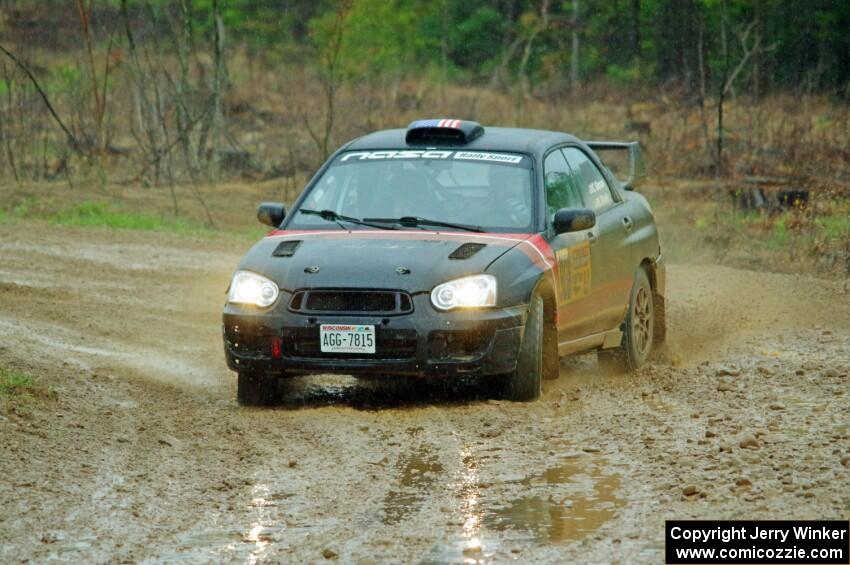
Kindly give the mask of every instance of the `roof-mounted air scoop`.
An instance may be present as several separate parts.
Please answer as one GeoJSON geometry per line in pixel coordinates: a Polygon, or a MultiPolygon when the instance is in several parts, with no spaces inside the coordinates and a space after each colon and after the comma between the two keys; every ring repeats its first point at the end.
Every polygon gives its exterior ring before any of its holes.
{"type": "Polygon", "coordinates": [[[413,145],[431,144],[436,145],[461,145],[466,144],[481,136],[484,132],[484,128],[477,122],[452,119],[429,119],[414,121],[408,126],[405,140],[408,144],[413,145]]]}

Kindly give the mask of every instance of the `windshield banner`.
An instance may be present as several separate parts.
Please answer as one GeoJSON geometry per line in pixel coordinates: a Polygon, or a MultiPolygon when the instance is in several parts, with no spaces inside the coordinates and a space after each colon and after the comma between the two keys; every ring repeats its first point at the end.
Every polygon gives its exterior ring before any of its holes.
{"type": "Polygon", "coordinates": [[[338,162],[350,162],[380,160],[413,159],[440,159],[451,160],[480,161],[497,164],[516,165],[523,165],[524,155],[505,153],[435,150],[379,150],[381,151],[347,152],[338,157],[338,162]]]}

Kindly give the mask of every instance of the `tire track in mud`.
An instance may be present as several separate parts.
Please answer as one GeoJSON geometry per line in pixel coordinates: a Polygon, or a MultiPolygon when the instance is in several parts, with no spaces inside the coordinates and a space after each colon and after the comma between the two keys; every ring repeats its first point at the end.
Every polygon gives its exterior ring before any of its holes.
{"type": "Polygon", "coordinates": [[[628,377],[599,374],[593,355],[563,361],[561,379],[546,383],[543,398],[532,405],[480,400],[474,387],[461,384],[449,390],[402,379],[391,383],[336,377],[297,379],[278,410],[237,408],[233,378],[222,360],[219,311],[228,279],[241,251],[238,244],[135,233],[64,229],[21,233],[0,225],[0,363],[30,373],[57,389],[59,399],[11,405],[0,400],[0,505],[0,559],[172,562],[220,561],[271,562],[316,561],[334,553],[344,561],[482,562],[571,560],[657,562],[662,552],[663,519],[695,517],[778,517],[794,507],[798,517],[849,516],[850,497],[839,487],[849,479],[842,458],[850,454],[848,359],[850,355],[850,302],[832,282],[708,266],[670,267],[670,345],[665,358],[628,377]]]}

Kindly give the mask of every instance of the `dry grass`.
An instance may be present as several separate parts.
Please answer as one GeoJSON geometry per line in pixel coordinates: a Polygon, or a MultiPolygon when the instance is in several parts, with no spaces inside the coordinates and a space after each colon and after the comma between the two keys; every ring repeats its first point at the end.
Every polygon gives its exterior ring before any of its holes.
{"type": "MultiPolygon", "coordinates": [[[[375,129],[399,127],[422,117],[456,116],[492,125],[553,129],[571,132],[582,138],[641,138],[652,170],[658,176],[686,178],[715,176],[717,135],[715,100],[709,99],[702,110],[693,99],[659,88],[654,90],[604,82],[590,84],[574,94],[557,84],[542,84],[528,97],[518,88],[507,91],[478,86],[438,84],[421,79],[365,76],[341,85],[337,95],[331,147],[375,129]]],[[[327,110],[318,78],[305,66],[267,65],[237,51],[229,60],[231,83],[224,100],[227,133],[220,141],[219,150],[247,152],[248,162],[224,165],[223,177],[300,179],[287,187],[295,191],[322,159],[307,126],[320,130],[327,110]]],[[[850,183],[850,105],[823,95],[772,94],[756,102],[745,96],[728,99],[725,106],[723,177],[733,179],[747,175],[778,175],[818,183],[850,183]]],[[[140,127],[137,88],[130,60],[118,58],[111,73],[105,128],[110,144],[121,151],[99,156],[94,169],[83,159],[71,159],[69,171],[61,167],[68,153],[63,137],[23,78],[15,74],[18,84],[11,100],[0,95],[0,108],[6,120],[4,130],[21,179],[65,179],[102,183],[129,181],[144,184],[151,181],[149,155],[139,149],[144,136],[140,127]]],[[[47,67],[43,80],[60,115],[83,140],[92,128],[85,77],[72,53],[34,53],[28,56],[47,67]]],[[[175,100],[163,101],[163,116],[172,136],[177,134],[175,100]]],[[[186,180],[178,144],[169,151],[178,185],[186,180]]],[[[8,151],[1,152],[2,176],[12,177],[8,151]]],[[[193,76],[200,86],[204,59],[201,55],[193,76]]],[[[160,65],[176,73],[176,61],[165,58],[160,65]]],[[[167,174],[157,180],[168,184],[167,174]]]]}
{"type": "Polygon", "coordinates": [[[668,257],[676,263],[720,263],[745,268],[788,273],[814,273],[839,278],[850,278],[850,199],[830,197],[814,198],[808,206],[776,211],[745,211],[737,206],[728,186],[709,181],[684,181],[672,179],[658,179],[644,189],[652,205],[662,233],[662,243],[668,257]]]}

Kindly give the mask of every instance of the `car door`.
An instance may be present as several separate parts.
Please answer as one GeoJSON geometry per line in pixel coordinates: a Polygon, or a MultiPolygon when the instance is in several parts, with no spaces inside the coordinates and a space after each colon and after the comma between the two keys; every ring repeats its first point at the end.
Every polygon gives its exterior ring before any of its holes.
{"type": "Polygon", "coordinates": [[[551,229],[552,219],[556,211],[563,208],[585,208],[579,188],[562,152],[556,148],[545,157],[543,170],[550,243],[557,262],[557,289],[559,342],[570,341],[591,334],[592,316],[593,312],[590,303],[591,282],[589,236],[594,229],[579,232],[556,234],[551,229]]]}
{"type": "Polygon", "coordinates": [[[591,274],[590,302],[593,313],[593,320],[590,325],[593,334],[617,328],[623,320],[628,303],[635,267],[627,236],[633,228],[632,220],[626,213],[626,209],[597,165],[583,150],[577,147],[566,147],[563,151],[585,205],[596,213],[597,224],[589,239],[590,270],[591,274]]]}

